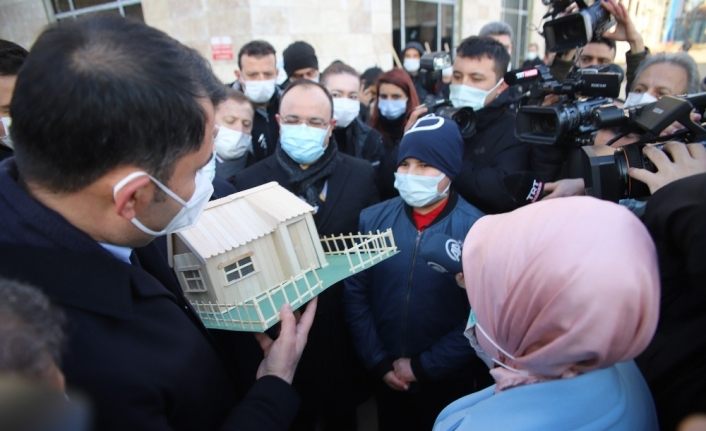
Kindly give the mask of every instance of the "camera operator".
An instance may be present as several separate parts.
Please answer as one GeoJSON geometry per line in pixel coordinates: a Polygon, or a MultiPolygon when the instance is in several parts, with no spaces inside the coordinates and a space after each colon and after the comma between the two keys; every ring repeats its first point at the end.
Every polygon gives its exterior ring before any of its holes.
{"type": "MultiPolygon", "coordinates": [[[[529,170],[529,146],[515,138],[515,115],[505,104],[494,103],[502,93],[510,87],[502,80],[510,59],[507,49],[499,42],[490,38],[471,36],[462,41],[457,48],[453,66],[452,83],[450,87],[450,101],[455,108],[468,107],[474,109],[476,118],[475,133],[468,137],[464,137],[464,156],[463,167],[455,182],[456,189],[462,197],[486,213],[498,213],[513,210],[517,205],[504,183],[504,178],[509,175],[529,170]]],[[[407,129],[427,111],[427,107],[420,107],[414,111],[407,123],[407,129]]]]}
{"type": "MultiPolygon", "coordinates": [[[[693,59],[687,53],[660,53],[648,56],[637,70],[632,90],[628,94],[625,106],[633,106],[653,102],[666,95],[684,94],[697,92],[699,88],[699,80],[698,69],[693,59]]],[[[584,183],[582,178],[567,178],[545,184],[544,190],[547,194],[544,199],[584,194],[584,183]]],[[[598,131],[594,139],[594,145],[604,145],[615,136],[614,130],[604,129],[598,131]]],[[[628,136],[613,143],[612,147],[616,148],[636,141],[638,137],[628,136]]],[[[672,134],[680,125],[674,124],[661,133],[664,135],[672,134]]],[[[699,115],[693,115],[691,119],[697,119],[699,115]]]]}
{"type": "Polygon", "coordinates": [[[688,144],[669,142],[664,146],[664,152],[647,145],[642,152],[657,167],[656,172],[632,168],[628,171],[631,177],[647,184],[652,195],[648,199],[643,220],[657,246],[662,287],[662,296],[659,325],[653,341],[637,361],[653,393],[662,430],[671,430],[688,414],[697,411],[706,412],[706,397],[703,390],[706,385],[706,340],[703,336],[706,325],[706,296],[703,291],[706,274],[703,255],[706,248],[706,150],[702,144],[688,144]]]}
{"type": "Polygon", "coordinates": [[[608,32],[588,43],[577,51],[571,50],[557,57],[552,64],[552,72],[557,79],[562,80],[574,64],[581,68],[604,65],[615,62],[616,50],[616,41],[628,42],[630,50],[626,52],[626,88],[631,88],[635,73],[640,64],[650,52],[645,46],[643,39],[630,18],[624,5],[614,0],[602,0],[602,7],[613,16],[617,24],[612,32],[608,32]],[[574,56],[578,57],[574,63],[574,56]]]}

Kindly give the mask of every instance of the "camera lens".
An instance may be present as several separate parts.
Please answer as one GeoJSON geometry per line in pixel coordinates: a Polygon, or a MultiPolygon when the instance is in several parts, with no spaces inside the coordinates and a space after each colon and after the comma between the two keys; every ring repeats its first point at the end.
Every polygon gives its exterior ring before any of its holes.
{"type": "Polygon", "coordinates": [[[615,164],[618,171],[618,176],[623,184],[623,191],[622,195],[626,198],[640,198],[648,196],[650,193],[647,185],[639,181],[635,180],[628,175],[628,171],[630,167],[645,169],[655,172],[656,170],[654,166],[649,160],[645,158],[642,152],[644,145],[636,144],[632,144],[621,148],[615,152],[615,164]]]}

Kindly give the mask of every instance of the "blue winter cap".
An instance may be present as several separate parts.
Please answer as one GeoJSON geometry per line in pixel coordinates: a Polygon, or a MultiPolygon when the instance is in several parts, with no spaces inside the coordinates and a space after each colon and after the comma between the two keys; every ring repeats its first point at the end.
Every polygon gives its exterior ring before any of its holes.
{"type": "Polygon", "coordinates": [[[404,135],[399,146],[397,165],[407,158],[412,157],[432,166],[439,170],[452,180],[460,173],[462,167],[463,149],[463,139],[457,125],[453,120],[432,115],[428,115],[418,120],[404,135]]]}

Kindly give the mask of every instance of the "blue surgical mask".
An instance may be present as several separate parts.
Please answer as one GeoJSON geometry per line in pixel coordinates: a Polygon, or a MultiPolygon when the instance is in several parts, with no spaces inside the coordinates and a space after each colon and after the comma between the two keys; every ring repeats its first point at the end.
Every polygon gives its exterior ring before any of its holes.
{"type": "Polygon", "coordinates": [[[407,106],[407,99],[401,100],[392,100],[388,99],[384,100],[380,99],[377,103],[378,103],[378,108],[382,116],[389,120],[394,120],[400,118],[406,112],[407,106]]]}
{"type": "Polygon", "coordinates": [[[623,108],[629,108],[634,106],[638,106],[655,102],[659,100],[651,94],[646,92],[640,93],[633,92],[629,92],[624,104],[623,108]]]}
{"type": "Polygon", "coordinates": [[[207,164],[202,168],[203,174],[208,178],[210,182],[214,182],[213,181],[216,175],[216,154],[215,151],[213,155],[207,164]]]}
{"type": "Polygon", "coordinates": [[[287,125],[283,124],[280,128],[280,142],[282,149],[291,159],[300,164],[311,164],[317,161],[325,152],[324,140],[329,128],[323,129],[309,126],[305,124],[293,125],[287,125]]]}
{"type": "Polygon", "coordinates": [[[416,208],[424,207],[440,200],[448,195],[449,185],[444,192],[438,192],[438,184],[446,177],[443,173],[437,176],[429,176],[406,174],[396,172],[394,186],[399,192],[402,199],[410,206],[416,208]]]}
{"type": "Polygon", "coordinates": [[[458,84],[450,84],[450,98],[452,105],[456,108],[469,107],[476,111],[480,110],[485,106],[488,95],[498,87],[502,81],[501,79],[494,87],[487,91],[466,85],[458,84]]]}

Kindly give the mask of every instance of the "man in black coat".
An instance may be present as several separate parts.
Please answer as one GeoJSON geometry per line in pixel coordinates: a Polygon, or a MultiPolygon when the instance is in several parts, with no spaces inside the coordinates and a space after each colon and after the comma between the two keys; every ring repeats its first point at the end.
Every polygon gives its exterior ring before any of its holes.
{"type": "MultiPolygon", "coordinates": [[[[306,80],[300,80],[290,86],[283,94],[278,119],[281,127],[280,142],[274,155],[251,166],[235,176],[235,186],[240,190],[275,181],[310,204],[316,211],[314,218],[319,235],[327,235],[357,232],[359,212],[377,200],[373,168],[369,162],[340,153],[331,136],[337,122],[333,117],[333,100],[322,85],[306,80]]],[[[336,430],[355,429],[355,410],[363,395],[361,385],[364,376],[362,368],[358,367],[343,317],[342,283],[329,288],[320,295],[316,323],[312,328],[307,351],[303,357],[294,384],[303,397],[302,410],[293,430],[314,430],[319,422],[327,429],[336,430]]]]}
{"type": "Polygon", "coordinates": [[[706,340],[704,336],[706,329],[706,264],[706,150],[701,144],[685,144],[670,142],[665,145],[665,153],[654,147],[645,147],[645,154],[656,166],[657,172],[631,168],[630,176],[647,184],[653,194],[648,198],[643,220],[657,246],[662,288],[659,322],[656,334],[650,345],[636,360],[654,396],[661,430],[673,430],[684,417],[691,413],[706,413],[706,340]]]}
{"type": "Polygon", "coordinates": [[[231,87],[244,93],[252,103],[255,109],[255,114],[253,119],[252,138],[253,160],[259,161],[273,154],[279,138],[279,128],[275,118],[279,108],[281,90],[276,84],[277,71],[276,62],[276,52],[270,43],[262,40],[254,40],[243,45],[238,54],[238,70],[235,71],[236,81],[230,84],[231,87]]]}
{"type": "Polygon", "coordinates": [[[519,141],[515,136],[515,117],[505,104],[495,100],[509,87],[502,80],[510,59],[508,52],[502,44],[490,38],[468,37],[458,46],[456,57],[454,61],[452,83],[450,87],[450,99],[454,107],[471,107],[477,114],[476,132],[473,136],[465,137],[464,163],[461,172],[455,179],[455,187],[462,197],[485,213],[498,213],[513,210],[518,206],[503,181],[507,176],[529,170],[529,146],[519,141]]]}
{"type": "Polygon", "coordinates": [[[236,430],[287,429],[297,410],[298,399],[290,384],[315,311],[315,301],[297,323],[291,309],[283,306],[280,336],[275,342],[260,333],[258,338],[267,355],[257,369],[257,382],[248,390],[235,386],[229,367],[237,358],[225,357],[183,296],[173,273],[152,242],[155,237],[194,224],[213,189],[205,168],[213,156],[214,106],[222,89],[203,58],[165,34],[140,23],[104,16],[49,27],[37,40],[18,77],[11,106],[15,155],[0,165],[0,216],[4,223],[0,235],[0,275],[37,286],[66,311],[68,343],[61,361],[68,386],[83,393],[92,400],[95,430],[236,430]]]}

